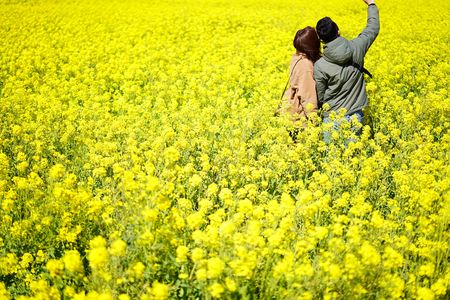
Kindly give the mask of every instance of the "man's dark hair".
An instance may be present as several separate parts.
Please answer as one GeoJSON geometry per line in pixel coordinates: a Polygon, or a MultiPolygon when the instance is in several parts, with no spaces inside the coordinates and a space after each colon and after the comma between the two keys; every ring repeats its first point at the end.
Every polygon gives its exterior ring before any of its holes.
{"type": "Polygon", "coordinates": [[[336,38],[338,37],[338,33],[339,29],[337,25],[332,19],[328,17],[324,17],[317,22],[316,29],[317,33],[319,37],[323,42],[328,43],[332,41],[336,38]]]}

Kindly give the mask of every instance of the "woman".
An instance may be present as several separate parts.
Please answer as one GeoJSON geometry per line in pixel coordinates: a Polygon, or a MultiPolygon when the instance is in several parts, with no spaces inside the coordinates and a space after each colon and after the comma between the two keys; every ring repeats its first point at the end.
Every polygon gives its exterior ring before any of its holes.
{"type": "Polygon", "coordinates": [[[296,32],[293,42],[293,45],[297,51],[293,55],[290,64],[290,72],[289,87],[284,95],[284,97],[286,104],[286,110],[293,115],[294,120],[298,120],[302,117],[308,118],[308,114],[318,110],[318,106],[315,82],[313,78],[313,64],[321,57],[320,48],[320,41],[314,28],[309,26],[296,32]]]}

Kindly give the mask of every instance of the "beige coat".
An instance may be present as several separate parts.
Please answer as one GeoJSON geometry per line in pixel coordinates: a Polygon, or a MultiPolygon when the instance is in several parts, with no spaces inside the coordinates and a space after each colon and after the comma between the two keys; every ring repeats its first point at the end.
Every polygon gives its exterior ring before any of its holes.
{"type": "Polygon", "coordinates": [[[315,82],[313,76],[313,62],[307,58],[304,54],[295,53],[292,58],[290,64],[290,80],[289,87],[286,92],[284,97],[287,111],[294,115],[295,118],[303,116],[306,117],[309,113],[318,111],[318,106],[315,82]]]}

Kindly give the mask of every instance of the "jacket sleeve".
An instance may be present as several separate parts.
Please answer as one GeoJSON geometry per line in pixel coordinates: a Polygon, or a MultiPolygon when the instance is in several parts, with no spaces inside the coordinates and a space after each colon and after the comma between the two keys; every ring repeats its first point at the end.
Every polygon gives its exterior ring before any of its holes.
{"type": "Polygon", "coordinates": [[[317,100],[316,87],[315,82],[313,76],[313,65],[311,61],[304,59],[301,63],[299,70],[297,78],[298,94],[301,98],[301,103],[304,109],[306,110],[305,113],[311,112],[306,109],[309,102],[313,105],[311,111],[317,111],[317,100]]]}
{"type": "Polygon", "coordinates": [[[366,53],[376,38],[379,32],[380,28],[379,12],[376,5],[368,5],[368,13],[367,24],[365,28],[358,37],[354,39],[355,43],[360,47],[364,54],[366,53]]]}
{"type": "Polygon", "coordinates": [[[323,103],[324,101],[324,95],[326,90],[327,84],[326,79],[322,72],[319,69],[317,63],[316,64],[314,67],[314,78],[316,86],[317,96],[319,103],[323,103]]]}

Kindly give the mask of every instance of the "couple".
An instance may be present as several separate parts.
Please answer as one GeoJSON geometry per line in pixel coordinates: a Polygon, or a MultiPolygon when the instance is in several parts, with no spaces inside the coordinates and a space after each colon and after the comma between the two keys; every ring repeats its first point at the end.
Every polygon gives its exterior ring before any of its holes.
{"type": "Polygon", "coordinates": [[[324,122],[331,122],[328,116],[331,111],[337,111],[343,108],[346,109],[345,119],[350,120],[354,115],[359,122],[363,124],[363,114],[362,109],[367,106],[368,99],[365,88],[364,73],[371,75],[364,67],[364,56],[377,36],[380,28],[378,9],[373,0],[363,0],[368,6],[368,14],[367,25],[358,37],[350,41],[340,36],[338,25],[328,17],[319,20],[315,29],[309,26],[297,32],[293,42],[296,52],[293,56],[290,65],[290,71],[289,88],[284,96],[287,101],[287,111],[296,116],[308,118],[308,114],[318,110],[318,104],[328,104],[329,109],[325,114],[324,122]],[[320,39],[324,44],[323,57],[320,51],[320,39]]]}

